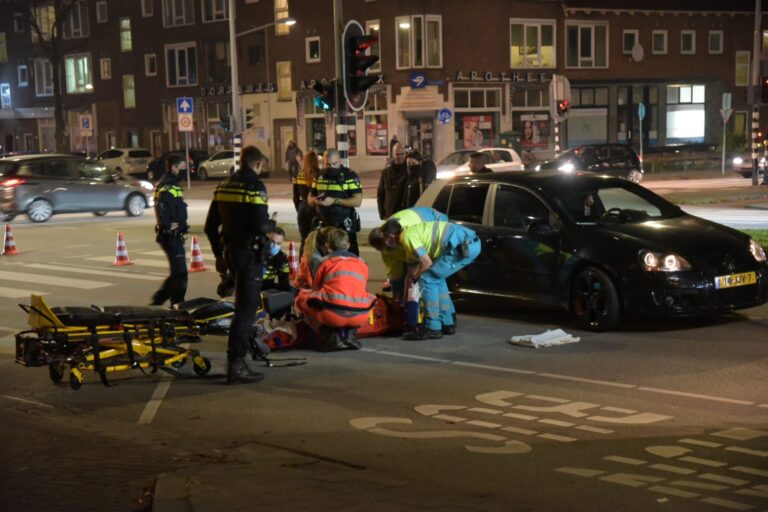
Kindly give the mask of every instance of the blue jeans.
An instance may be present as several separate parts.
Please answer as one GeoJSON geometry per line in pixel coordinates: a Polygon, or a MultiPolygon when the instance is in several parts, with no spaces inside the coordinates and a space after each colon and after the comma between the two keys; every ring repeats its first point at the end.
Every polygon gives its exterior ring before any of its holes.
{"type": "Polygon", "coordinates": [[[422,296],[425,306],[425,326],[431,330],[439,330],[444,326],[450,326],[454,324],[455,307],[451,301],[446,279],[471,263],[477,258],[481,250],[481,243],[475,232],[461,225],[452,224],[448,228],[441,254],[433,261],[433,265],[421,276],[420,282],[422,290],[422,296]],[[469,255],[464,257],[460,248],[466,241],[469,255]]]}

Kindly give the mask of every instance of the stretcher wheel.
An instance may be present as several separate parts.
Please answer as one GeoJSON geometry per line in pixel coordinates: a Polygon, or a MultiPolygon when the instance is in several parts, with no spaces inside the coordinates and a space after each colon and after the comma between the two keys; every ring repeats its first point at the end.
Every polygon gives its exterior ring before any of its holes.
{"type": "Polygon", "coordinates": [[[185,357],[185,358],[175,362],[171,363],[171,366],[178,369],[182,368],[186,363],[188,358],[185,357]]]}
{"type": "Polygon", "coordinates": [[[49,364],[49,376],[51,380],[55,383],[60,383],[63,378],[64,374],[64,366],[57,364],[49,364]]]}
{"type": "Polygon", "coordinates": [[[200,356],[196,356],[193,360],[193,369],[196,374],[201,377],[206,375],[210,372],[211,368],[211,362],[207,358],[200,356]]]}
{"type": "Polygon", "coordinates": [[[70,372],[69,383],[70,381],[70,386],[72,390],[78,390],[80,389],[82,385],[82,381],[73,373],[75,372],[70,372]]]}

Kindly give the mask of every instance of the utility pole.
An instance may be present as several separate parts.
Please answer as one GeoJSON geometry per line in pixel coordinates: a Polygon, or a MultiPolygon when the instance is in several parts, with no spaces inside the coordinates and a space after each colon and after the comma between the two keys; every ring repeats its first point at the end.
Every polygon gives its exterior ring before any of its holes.
{"type": "MultiPolygon", "coordinates": [[[[228,12],[229,34],[231,79],[231,106],[230,129],[235,138],[240,136],[240,120],[239,83],[236,38],[235,10],[236,0],[228,0],[228,12]]],[[[235,145],[234,150],[234,169],[236,170],[239,164],[240,148],[235,145]]]]}
{"type": "Polygon", "coordinates": [[[752,174],[752,186],[759,185],[759,155],[758,150],[763,141],[758,141],[759,124],[759,112],[761,97],[760,79],[761,47],[761,0],[755,0],[755,22],[753,44],[752,74],[751,81],[752,101],[752,161],[753,165],[752,174]]]}
{"type": "Polygon", "coordinates": [[[344,80],[342,63],[344,56],[342,45],[343,17],[342,0],[334,0],[334,30],[335,52],[335,67],[336,85],[335,89],[336,99],[335,103],[336,107],[336,121],[335,125],[336,139],[336,147],[340,154],[340,157],[345,167],[349,167],[348,153],[349,147],[347,132],[347,110],[346,99],[342,91],[344,80]]]}

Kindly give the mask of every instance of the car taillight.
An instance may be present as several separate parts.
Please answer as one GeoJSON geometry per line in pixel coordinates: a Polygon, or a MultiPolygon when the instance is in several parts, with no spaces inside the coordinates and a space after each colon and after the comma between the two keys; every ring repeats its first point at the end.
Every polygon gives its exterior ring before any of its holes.
{"type": "Polygon", "coordinates": [[[0,181],[0,186],[6,188],[13,188],[22,184],[25,183],[25,180],[20,178],[12,178],[2,181],[0,181]]]}

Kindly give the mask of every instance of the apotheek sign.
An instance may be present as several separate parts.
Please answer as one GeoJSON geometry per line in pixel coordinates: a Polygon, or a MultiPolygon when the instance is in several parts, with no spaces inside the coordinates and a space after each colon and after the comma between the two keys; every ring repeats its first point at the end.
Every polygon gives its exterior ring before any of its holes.
{"type": "MultiPolygon", "coordinates": [[[[240,84],[238,91],[240,95],[245,94],[268,93],[277,91],[274,83],[253,83],[251,84],[240,84]]],[[[203,87],[200,89],[202,98],[203,97],[231,95],[232,90],[231,85],[221,85],[217,86],[203,87]]]]}
{"type": "Polygon", "coordinates": [[[464,72],[460,69],[455,76],[455,82],[548,82],[552,80],[552,74],[550,73],[524,71],[516,72],[502,72],[494,73],[490,71],[483,72],[473,71],[464,72]]]}

